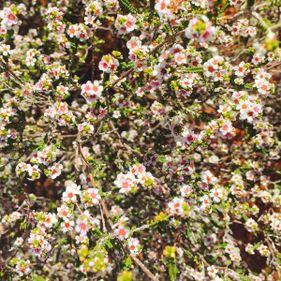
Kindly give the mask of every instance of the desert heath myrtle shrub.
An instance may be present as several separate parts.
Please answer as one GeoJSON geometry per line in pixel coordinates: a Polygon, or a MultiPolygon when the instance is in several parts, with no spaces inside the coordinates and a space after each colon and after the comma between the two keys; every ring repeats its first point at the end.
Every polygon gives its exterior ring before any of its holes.
{"type": "Polygon", "coordinates": [[[148,0],[139,1],[119,0],[7,0],[0,3],[0,280],[113,280],[124,281],[141,280],[250,281],[281,280],[281,198],[280,155],[281,51],[279,45],[281,33],[281,2],[277,0],[148,0]]]}

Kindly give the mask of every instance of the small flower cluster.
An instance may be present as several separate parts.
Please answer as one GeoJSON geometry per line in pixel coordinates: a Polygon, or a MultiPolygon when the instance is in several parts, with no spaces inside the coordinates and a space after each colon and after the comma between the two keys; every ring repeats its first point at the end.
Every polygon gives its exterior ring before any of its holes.
{"type": "Polygon", "coordinates": [[[68,27],[67,33],[70,38],[76,38],[83,42],[89,38],[89,32],[86,26],[87,25],[81,24],[73,24],[68,27]]]}
{"type": "Polygon", "coordinates": [[[103,90],[103,86],[101,86],[99,81],[95,80],[93,83],[90,81],[86,82],[88,83],[83,84],[81,88],[82,88],[81,95],[85,98],[87,102],[91,103],[99,99],[101,95],[103,90]]]}
{"type": "Polygon", "coordinates": [[[255,87],[261,95],[267,95],[274,92],[274,85],[271,83],[269,81],[271,77],[272,76],[263,69],[259,69],[255,75],[255,80],[254,85],[255,87]]]}
{"type": "Polygon", "coordinates": [[[139,189],[139,185],[146,188],[152,188],[155,183],[156,180],[150,172],[147,172],[145,167],[141,164],[135,164],[129,168],[129,172],[125,174],[123,173],[118,174],[116,179],[113,183],[119,188],[121,193],[126,193],[135,192],[139,189]]]}
{"type": "Polygon", "coordinates": [[[118,60],[111,55],[109,54],[103,56],[99,63],[99,69],[104,72],[106,73],[110,73],[116,71],[117,67],[118,69],[119,64],[118,60]]]}
{"type": "Polygon", "coordinates": [[[59,152],[56,147],[57,146],[50,145],[52,146],[47,146],[43,148],[43,149],[33,153],[31,157],[30,162],[31,164],[25,162],[21,162],[17,165],[16,170],[17,174],[19,175],[27,172],[31,180],[39,179],[41,175],[41,170],[39,166],[39,165],[43,166],[43,165],[47,168],[44,171],[45,175],[51,177],[49,178],[54,179],[61,175],[63,169],[63,165],[59,163],[55,163],[56,157],[58,156],[59,152]]]}
{"type": "Polygon", "coordinates": [[[190,39],[194,39],[200,41],[198,42],[203,42],[211,40],[215,33],[215,27],[212,26],[210,20],[205,16],[202,15],[195,18],[191,19],[187,28],[185,31],[185,36],[190,39]]]}
{"type": "Polygon", "coordinates": [[[245,19],[238,19],[235,23],[231,28],[231,30],[232,34],[236,36],[249,37],[255,37],[257,32],[256,28],[253,26],[251,26],[249,20],[245,19]]]}
{"type": "Polygon", "coordinates": [[[224,58],[220,56],[216,56],[212,58],[205,63],[204,64],[205,75],[210,79],[215,82],[220,81],[224,81],[228,79],[231,73],[231,68],[228,62],[226,62],[224,58]]]}
{"type": "Polygon", "coordinates": [[[144,45],[142,45],[142,42],[136,37],[132,37],[127,43],[127,47],[129,50],[129,57],[132,62],[133,62],[137,71],[142,71],[144,70],[146,66],[146,62],[148,55],[148,47],[144,45]]]}
{"type": "Polygon", "coordinates": [[[16,100],[7,95],[3,97],[3,103],[1,108],[0,109],[0,147],[4,147],[9,145],[9,141],[14,140],[16,140],[18,136],[17,130],[13,126],[12,121],[17,115],[16,100]]]}
{"type": "Polygon", "coordinates": [[[242,120],[246,120],[251,123],[259,116],[262,111],[262,108],[259,99],[254,96],[247,95],[247,92],[243,92],[239,91],[241,92],[234,92],[233,95],[233,99],[235,100],[239,99],[239,102],[236,107],[236,108],[240,113],[240,117],[242,120]]]}
{"type": "Polygon", "coordinates": [[[126,15],[122,15],[118,14],[115,23],[115,27],[120,35],[126,34],[131,32],[136,29],[136,20],[134,16],[130,14],[126,15]]]}

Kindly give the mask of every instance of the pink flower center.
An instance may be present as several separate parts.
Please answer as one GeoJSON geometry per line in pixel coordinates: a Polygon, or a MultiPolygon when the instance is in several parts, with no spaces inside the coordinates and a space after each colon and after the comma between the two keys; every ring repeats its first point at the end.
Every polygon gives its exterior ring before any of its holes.
{"type": "Polygon", "coordinates": [[[17,17],[13,14],[9,14],[8,17],[8,18],[10,21],[14,21],[16,18],[17,17]]]}

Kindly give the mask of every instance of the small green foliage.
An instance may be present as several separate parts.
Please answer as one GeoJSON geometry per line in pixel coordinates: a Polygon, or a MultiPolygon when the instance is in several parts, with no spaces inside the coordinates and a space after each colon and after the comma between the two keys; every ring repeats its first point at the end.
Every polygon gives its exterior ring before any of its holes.
{"type": "Polygon", "coordinates": [[[121,272],[118,276],[117,281],[132,281],[133,279],[133,273],[129,271],[125,271],[121,272]]]}
{"type": "Polygon", "coordinates": [[[167,246],[164,248],[163,255],[167,258],[175,258],[176,256],[176,247],[172,246],[167,246]]]}
{"type": "Polygon", "coordinates": [[[41,276],[36,274],[32,274],[32,281],[46,281],[46,279],[45,278],[41,276]]]}

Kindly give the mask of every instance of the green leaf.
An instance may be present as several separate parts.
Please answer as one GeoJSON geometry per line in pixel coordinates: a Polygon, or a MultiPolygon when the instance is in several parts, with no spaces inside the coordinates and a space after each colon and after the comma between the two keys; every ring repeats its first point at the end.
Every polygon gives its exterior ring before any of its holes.
{"type": "Polygon", "coordinates": [[[123,267],[124,269],[128,269],[131,268],[133,262],[132,261],[130,257],[127,257],[123,262],[123,267]]]}
{"type": "Polygon", "coordinates": [[[108,239],[105,243],[105,246],[109,249],[113,248],[113,245],[111,241],[109,240],[108,239]]]}
{"type": "Polygon", "coordinates": [[[128,1],[130,0],[119,0],[119,3],[122,9],[129,12],[134,13],[138,13],[137,9],[128,1]]]}
{"type": "Polygon", "coordinates": [[[172,281],[176,280],[177,275],[178,271],[178,269],[176,263],[177,262],[169,262],[168,265],[168,272],[170,280],[172,281]]]}
{"type": "Polygon", "coordinates": [[[203,73],[204,71],[203,67],[188,67],[184,69],[185,72],[192,73],[203,73]]]}
{"type": "Polygon", "coordinates": [[[36,274],[32,274],[32,281],[44,281],[47,280],[43,277],[36,274]]]}

